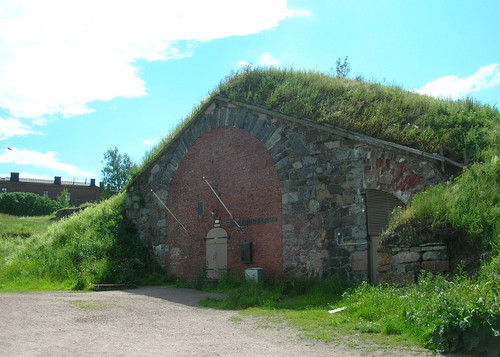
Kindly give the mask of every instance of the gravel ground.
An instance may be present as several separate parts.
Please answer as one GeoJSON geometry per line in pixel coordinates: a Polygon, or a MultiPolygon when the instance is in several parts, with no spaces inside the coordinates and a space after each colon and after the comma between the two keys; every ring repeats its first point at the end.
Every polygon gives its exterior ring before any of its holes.
{"type": "Polygon", "coordinates": [[[325,343],[301,338],[296,331],[285,327],[281,327],[260,318],[243,316],[234,311],[224,311],[200,307],[196,304],[202,297],[215,295],[196,291],[166,287],[145,287],[129,290],[82,293],[68,292],[53,292],[10,294],[0,294],[0,356],[87,356],[91,355],[110,356],[146,356],[150,355],[175,356],[385,356],[431,356],[423,350],[391,350],[357,343],[355,348],[339,343],[325,343]]]}

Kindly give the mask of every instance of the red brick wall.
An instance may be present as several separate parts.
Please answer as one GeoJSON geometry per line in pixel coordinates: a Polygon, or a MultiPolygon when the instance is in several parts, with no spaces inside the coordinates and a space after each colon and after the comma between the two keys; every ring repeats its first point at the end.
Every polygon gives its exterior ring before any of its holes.
{"type": "Polygon", "coordinates": [[[267,150],[257,139],[244,130],[232,127],[222,127],[202,135],[190,148],[182,159],[170,185],[167,205],[193,236],[189,237],[170,215],[166,212],[166,263],[167,271],[186,279],[192,279],[202,274],[206,259],[205,238],[208,231],[213,228],[215,215],[210,214],[213,209],[221,219],[221,228],[225,229],[230,237],[228,241],[228,267],[231,272],[240,272],[247,268],[258,267],[266,269],[266,275],[277,276],[283,272],[282,249],[281,193],[277,171],[267,150]],[[203,180],[203,176],[206,177],[236,220],[244,220],[275,217],[275,222],[256,224],[244,227],[244,234],[236,227],[230,226],[231,218],[203,180]],[[239,243],[245,241],[253,241],[253,263],[244,265],[240,259],[240,248],[239,243]],[[200,201],[204,202],[204,213],[199,217],[197,208],[200,201]]]}
{"type": "Polygon", "coordinates": [[[4,187],[7,188],[7,193],[20,192],[25,192],[34,193],[43,197],[44,191],[48,190],[48,197],[55,200],[60,193],[66,188],[70,194],[70,203],[73,205],[78,205],[87,202],[92,202],[99,199],[101,191],[99,187],[95,186],[61,185],[27,182],[14,182],[6,181],[4,182],[0,182],[0,187],[4,187]]]}

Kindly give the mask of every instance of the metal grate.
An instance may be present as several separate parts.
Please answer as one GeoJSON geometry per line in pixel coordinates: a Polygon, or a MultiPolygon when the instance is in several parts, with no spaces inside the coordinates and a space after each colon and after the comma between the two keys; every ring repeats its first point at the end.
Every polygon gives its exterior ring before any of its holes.
{"type": "Polygon", "coordinates": [[[404,207],[404,203],[400,200],[392,195],[383,191],[375,190],[366,190],[367,217],[368,229],[368,234],[371,236],[376,236],[380,234],[383,229],[387,227],[391,213],[396,206],[404,207]]]}

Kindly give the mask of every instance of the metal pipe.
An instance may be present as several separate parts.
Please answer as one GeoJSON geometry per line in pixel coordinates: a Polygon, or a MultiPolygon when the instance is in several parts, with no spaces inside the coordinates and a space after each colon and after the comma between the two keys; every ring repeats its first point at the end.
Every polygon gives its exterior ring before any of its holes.
{"type": "Polygon", "coordinates": [[[192,236],[192,234],[188,232],[186,228],[184,226],[176,217],[171,211],[163,202],[153,190],[152,189],[150,190],[158,200],[165,208],[176,221],[184,230],[191,238],[192,236]]]}
{"type": "Polygon", "coordinates": [[[369,242],[363,243],[344,243],[344,238],[342,234],[340,233],[338,233],[337,236],[336,241],[337,239],[337,245],[340,246],[357,245],[367,245],[368,243],[369,242]],[[339,242],[339,237],[341,237],[341,242],[339,242]]]}
{"type": "Polygon", "coordinates": [[[233,220],[233,221],[243,234],[244,230],[243,229],[237,222],[234,218],[230,211],[228,209],[219,196],[215,191],[208,181],[204,175],[203,178],[203,179],[209,187],[214,194],[230,216],[233,220]]]}

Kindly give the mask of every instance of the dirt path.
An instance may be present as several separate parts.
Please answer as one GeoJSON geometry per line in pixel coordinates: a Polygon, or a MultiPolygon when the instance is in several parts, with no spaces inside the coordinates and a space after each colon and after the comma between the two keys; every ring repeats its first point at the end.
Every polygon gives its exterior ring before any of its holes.
{"type": "Polygon", "coordinates": [[[196,302],[209,294],[191,290],[166,287],[147,287],[131,290],[86,293],[54,292],[15,294],[0,294],[0,356],[87,356],[91,355],[134,356],[160,355],[165,356],[367,356],[400,355],[424,356],[429,354],[422,351],[389,351],[366,346],[353,348],[333,343],[329,344],[300,338],[296,332],[287,328],[270,327],[264,320],[240,315],[233,311],[223,311],[199,307],[196,302]]]}

